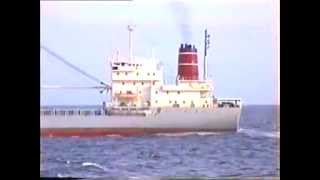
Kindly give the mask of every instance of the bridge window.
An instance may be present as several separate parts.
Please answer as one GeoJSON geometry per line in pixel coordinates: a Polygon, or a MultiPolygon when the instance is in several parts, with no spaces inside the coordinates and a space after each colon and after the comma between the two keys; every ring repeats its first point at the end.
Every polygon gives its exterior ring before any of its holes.
{"type": "Polygon", "coordinates": [[[175,100],[175,104],[174,102],[173,107],[179,107],[180,106],[175,100]]]}
{"type": "Polygon", "coordinates": [[[138,76],[139,74],[137,71],[136,75],[138,76]]]}
{"type": "Polygon", "coordinates": [[[180,91],[177,91],[177,94],[180,94],[180,91]]]}
{"type": "Polygon", "coordinates": [[[153,81],[153,85],[155,85],[155,81],[153,81]]]}
{"type": "Polygon", "coordinates": [[[121,73],[117,72],[117,76],[118,75],[121,73]]]}
{"type": "Polygon", "coordinates": [[[128,105],[124,102],[122,102],[121,101],[120,106],[126,106],[128,105]]]}
{"type": "Polygon", "coordinates": [[[112,69],[113,70],[118,70],[118,67],[117,66],[113,66],[112,69]]]}
{"type": "Polygon", "coordinates": [[[133,86],[134,85],[137,83],[133,82],[133,86]]]}
{"type": "Polygon", "coordinates": [[[141,82],[141,85],[144,85],[144,82],[141,82]]]}
{"type": "Polygon", "coordinates": [[[128,75],[128,72],[125,72],[125,75],[128,75]]]}
{"type": "Polygon", "coordinates": [[[166,91],[167,94],[169,94],[169,91],[166,91]]]}
{"type": "Polygon", "coordinates": [[[122,85],[125,85],[125,82],[122,82],[122,85]]]}

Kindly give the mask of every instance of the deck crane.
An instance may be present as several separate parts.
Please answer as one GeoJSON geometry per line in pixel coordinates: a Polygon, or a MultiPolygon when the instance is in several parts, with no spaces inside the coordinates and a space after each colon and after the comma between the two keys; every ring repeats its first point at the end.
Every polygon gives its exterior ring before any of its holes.
{"type": "Polygon", "coordinates": [[[60,86],[41,86],[41,88],[52,89],[101,89],[99,93],[103,93],[106,89],[107,92],[112,89],[110,85],[95,77],[89,74],[83,70],[74,65],[69,62],[64,58],[60,55],[56,53],[50,49],[45,46],[41,45],[40,44],[41,49],[45,50],[48,54],[52,55],[56,59],[60,61],[69,67],[85,76],[90,79],[100,84],[100,86],[60,86]]]}

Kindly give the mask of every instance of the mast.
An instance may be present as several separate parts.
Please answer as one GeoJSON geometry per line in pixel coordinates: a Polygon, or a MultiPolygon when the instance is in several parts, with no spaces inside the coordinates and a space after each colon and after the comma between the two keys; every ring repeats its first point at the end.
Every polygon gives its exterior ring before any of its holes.
{"type": "Polygon", "coordinates": [[[133,30],[133,26],[132,25],[128,25],[129,37],[129,61],[131,62],[133,58],[133,35],[132,34],[133,30]]]}
{"type": "Polygon", "coordinates": [[[153,59],[155,59],[155,52],[154,48],[152,48],[151,53],[151,59],[155,60],[153,59]]]}
{"type": "Polygon", "coordinates": [[[209,39],[210,35],[207,33],[207,29],[205,29],[205,39],[204,54],[204,65],[203,63],[204,67],[203,74],[203,79],[206,80],[207,78],[207,62],[206,58],[207,54],[207,49],[209,48],[209,44],[210,44],[209,39]]]}

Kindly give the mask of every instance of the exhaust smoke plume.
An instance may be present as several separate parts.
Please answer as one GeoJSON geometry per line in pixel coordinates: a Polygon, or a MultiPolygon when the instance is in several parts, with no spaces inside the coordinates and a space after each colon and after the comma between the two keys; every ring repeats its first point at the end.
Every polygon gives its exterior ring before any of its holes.
{"type": "Polygon", "coordinates": [[[175,1],[171,3],[170,4],[171,8],[177,24],[181,34],[182,38],[181,40],[185,43],[192,43],[190,42],[192,39],[192,27],[191,29],[192,19],[190,10],[186,4],[181,1],[175,1]]]}

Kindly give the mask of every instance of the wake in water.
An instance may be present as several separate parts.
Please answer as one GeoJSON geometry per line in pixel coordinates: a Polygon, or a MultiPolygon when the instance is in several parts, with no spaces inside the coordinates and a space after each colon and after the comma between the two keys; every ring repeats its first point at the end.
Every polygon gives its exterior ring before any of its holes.
{"type": "Polygon", "coordinates": [[[187,136],[196,135],[201,136],[216,135],[223,134],[220,132],[183,132],[179,133],[158,133],[154,135],[159,136],[165,136],[174,137],[187,136]]]}
{"type": "Polygon", "coordinates": [[[254,137],[263,137],[276,138],[280,138],[280,132],[268,132],[262,131],[251,129],[245,129],[241,128],[237,131],[240,133],[243,133],[249,136],[254,137]]]}

